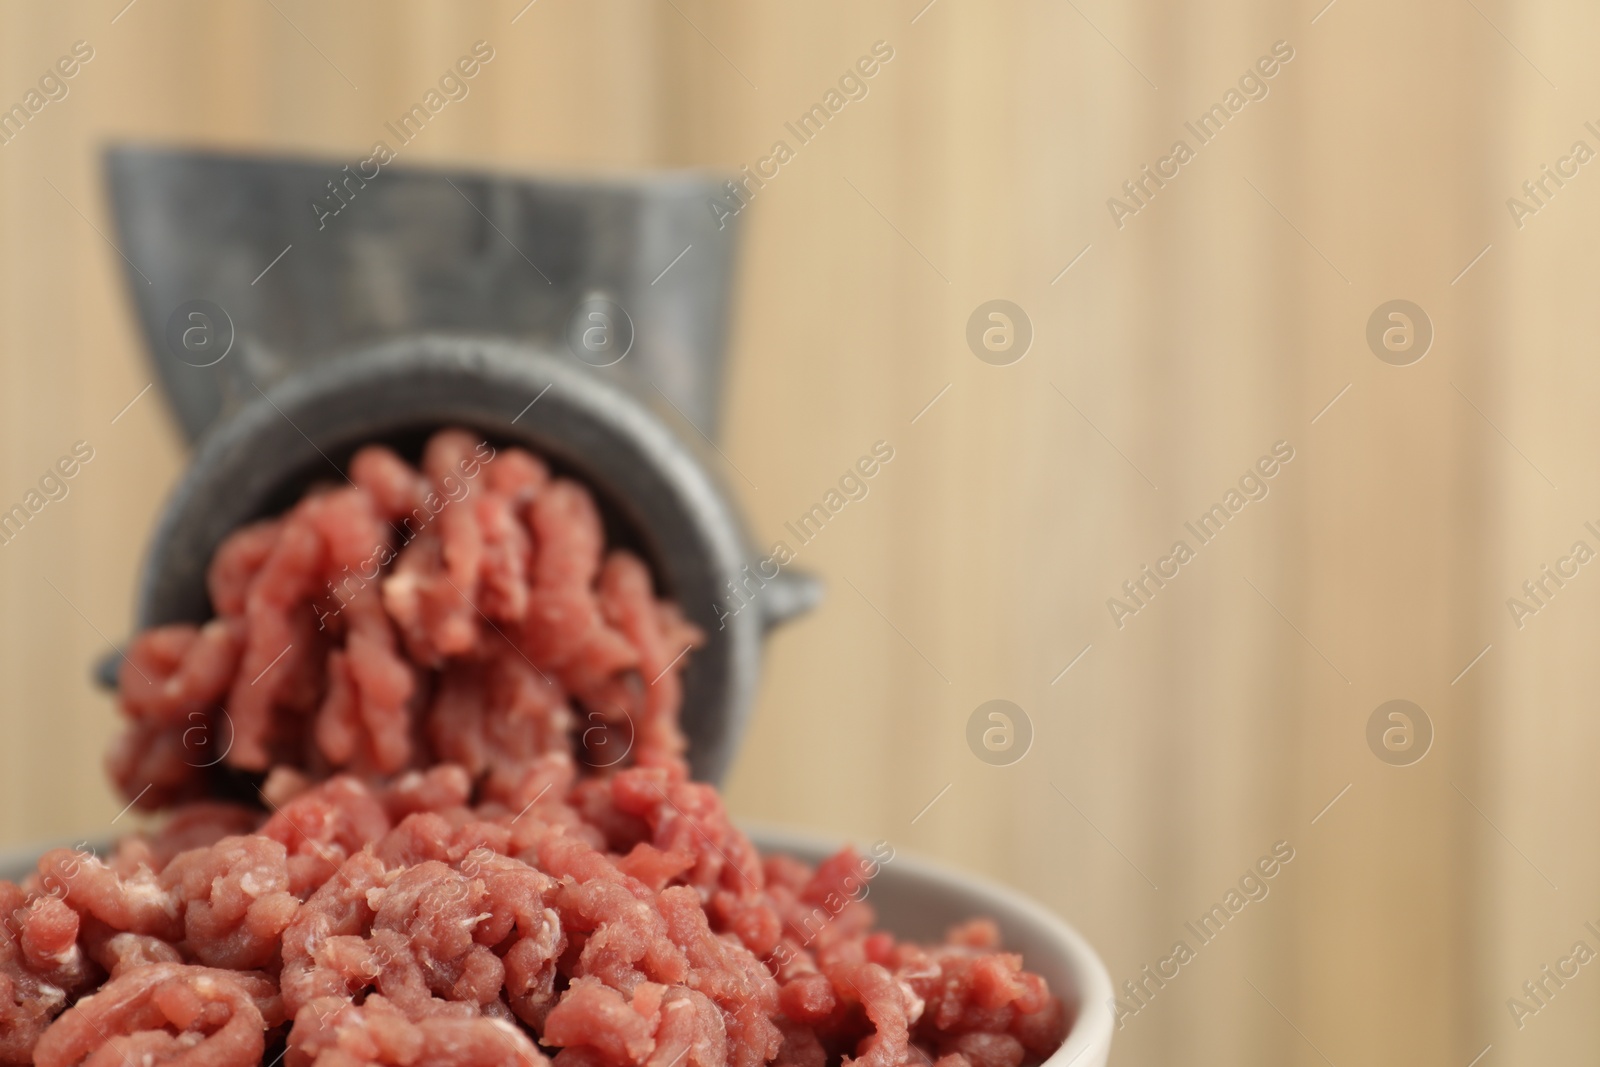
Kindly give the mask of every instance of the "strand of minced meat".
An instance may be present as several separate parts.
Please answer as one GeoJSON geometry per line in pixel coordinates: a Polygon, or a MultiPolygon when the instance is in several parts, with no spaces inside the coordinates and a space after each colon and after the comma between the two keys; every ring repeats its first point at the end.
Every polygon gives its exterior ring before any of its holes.
{"type": "Polygon", "coordinates": [[[214,620],[148,630],[128,650],[119,689],[128,729],[107,761],[114,781],[142,808],[167,814],[155,834],[125,838],[106,858],[64,848],[47,853],[22,886],[0,882],[0,1064],[173,1064],[244,1067],[281,1058],[284,1067],[504,1063],[566,1067],[895,1067],[1017,1067],[1042,1060],[1059,1044],[1068,1018],[1062,1003],[977,919],[936,947],[903,943],[878,930],[866,893],[879,864],[847,849],[814,869],[784,856],[761,857],[731,821],[715,788],[689,780],[678,716],[686,654],[701,638],[674,605],[657,597],[647,566],[625,550],[607,549],[601,516],[589,492],[520,449],[497,451],[469,433],[447,429],[428,441],[419,470],[380,446],[357,452],[346,485],[318,487],[284,515],[241,528],[221,545],[207,573],[214,620]],[[254,785],[259,806],[220,800],[220,783],[254,785]]]}

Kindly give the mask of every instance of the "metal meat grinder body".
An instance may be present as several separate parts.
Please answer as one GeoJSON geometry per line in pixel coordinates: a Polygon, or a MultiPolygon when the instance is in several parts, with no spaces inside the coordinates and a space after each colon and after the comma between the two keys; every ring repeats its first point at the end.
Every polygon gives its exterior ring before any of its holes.
{"type": "Polygon", "coordinates": [[[804,575],[756,576],[752,610],[728,610],[750,595],[756,553],[729,494],[713,471],[734,236],[705,205],[720,191],[715,179],[689,175],[577,182],[386,166],[371,174],[358,166],[119,146],[107,153],[110,189],[129,285],[164,392],[195,451],[159,522],[144,563],[134,620],[138,628],[210,617],[203,575],[214,549],[238,525],[287,508],[312,482],[338,476],[357,447],[380,440],[415,459],[429,431],[448,424],[471,427],[498,443],[528,446],[592,488],[613,539],[639,551],[653,566],[659,585],[708,636],[686,671],[683,721],[695,777],[717,783],[726,772],[751,709],[765,631],[816,603],[821,590],[804,575]]]}

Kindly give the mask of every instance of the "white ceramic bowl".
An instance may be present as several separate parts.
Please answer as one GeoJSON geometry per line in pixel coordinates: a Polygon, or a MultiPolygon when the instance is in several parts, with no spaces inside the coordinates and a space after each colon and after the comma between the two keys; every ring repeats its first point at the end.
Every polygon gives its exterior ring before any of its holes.
{"type": "MultiPolygon", "coordinates": [[[[1072,1024],[1065,1043],[1042,1067],[1105,1067],[1111,1042],[1113,985],[1104,965],[1088,942],[1072,927],[1029,898],[987,880],[910,856],[898,850],[872,881],[867,899],[876,907],[879,924],[900,938],[939,942],[950,927],[974,917],[991,917],[999,926],[1003,947],[1022,954],[1025,967],[1043,976],[1067,1005],[1072,1024]]],[[[742,826],[762,852],[784,852],[813,864],[836,852],[841,844],[783,828],[746,824],[742,826]]]]}
{"type": "MultiPolygon", "coordinates": [[[[900,938],[938,942],[949,927],[975,917],[990,917],[998,924],[1005,949],[1022,953],[1026,968],[1043,976],[1067,1005],[1072,1024],[1065,1043],[1042,1067],[1106,1067],[1113,1027],[1109,1007],[1114,987],[1097,953],[1077,931],[1030,899],[987,880],[909,856],[898,850],[871,882],[868,899],[876,907],[880,924],[900,938]]],[[[761,851],[787,853],[814,865],[837,851],[841,845],[796,831],[768,826],[744,826],[761,851]]],[[[0,852],[0,879],[16,880],[29,874],[43,848],[0,852]]]]}

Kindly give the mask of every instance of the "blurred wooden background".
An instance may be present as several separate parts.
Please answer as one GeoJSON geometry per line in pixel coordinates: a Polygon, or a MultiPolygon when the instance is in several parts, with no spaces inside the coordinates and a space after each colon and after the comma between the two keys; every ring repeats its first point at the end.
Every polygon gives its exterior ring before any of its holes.
{"type": "Polygon", "coordinates": [[[155,392],[110,423],[150,380],[122,286],[96,153],[111,138],[360,158],[379,129],[480,38],[497,58],[405,159],[574,172],[752,164],[878,40],[895,55],[847,108],[760,193],[746,217],[725,450],[756,485],[743,499],[763,540],[810,505],[878,438],[893,443],[896,459],[801,558],[830,582],[827,606],[773,642],[761,709],[728,793],[735,813],[927,852],[1023,887],[1085,931],[1119,983],[1156,961],[1280,839],[1296,859],[1116,1035],[1114,1064],[1469,1064],[1593,1061],[1600,979],[1584,968],[1519,1027],[1505,1003],[1600,921],[1593,646],[1600,581],[1583,570],[1519,630],[1504,603],[1600,521],[1600,478],[1588,463],[1600,377],[1591,354],[1600,180],[1580,168],[1519,230],[1504,203],[1600,121],[1600,74],[1590,61],[1600,14],[1571,0],[1527,8],[1496,0],[1205,4],[956,0],[742,5],[726,0],[521,0],[483,5],[101,0],[77,6],[17,2],[0,10],[0,103],[10,106],[78,39],[95,57],[0,155],[0,505],[10,506],[78,439],[96,458],[0,557],[0,834],[7,844],[104,833],[118,810],[97,769],[114,713],[86,681],[88,664],[126,631],[135,565],[184,452],[155,392]],[[1281,439],[1296,458],[1123,629],[1105,605],[1281,439]],[[1120,230],[1105,204],[1282,40],[1295,57],[1120,230]],[[1415,700],[1434,724],[1433,750],[1413,767],[1386,766],[1367,748],[1367,718],[1389,698],[1415,700]],[[1427,357],[1408,368],[1380,363],[1364,340],[1372,309],[1399,297],[1423,306],[1436,334],[1427,357]],[[1014,700],[1032,720],[1033,749],[1014,766],[986,766],[966,746],[967,717],[989,698],[1014,700]],[[966,347],[968,315],[995,297],[1025,308],[1036,336],[1020,363],[991,367],[966,347]]]}

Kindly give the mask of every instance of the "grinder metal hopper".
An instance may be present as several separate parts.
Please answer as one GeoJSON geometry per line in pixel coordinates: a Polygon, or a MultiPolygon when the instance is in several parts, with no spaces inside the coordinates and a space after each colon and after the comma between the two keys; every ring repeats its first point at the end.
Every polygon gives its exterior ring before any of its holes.
{"type": "Polygon", "coordinates": [[[583,182],[120,147],[107,154],[110,189],[129,286],[162,387],[196,452],[159,523],[142,571],[136,626],[206,618],[205,565],[221,538],[240,524],[283,508],[313,481],[337,478],[356,447],[377,439],[414,456],[428,431],[446,424],[467,425],[497,442],[530,446],[591,487],[605,510],[610,535],[648,558],[664,590],[708,636],[685,675],[684,723],[695,777],[715,782],[725,774],[751,705],[765,630],[815,604],[818,584],[800,574],[757,575],[754,550],[717,470],[728,468],[715,448],[733,242],[705,204],[720,191],[714,179],[687,175],[583,182]]]}

